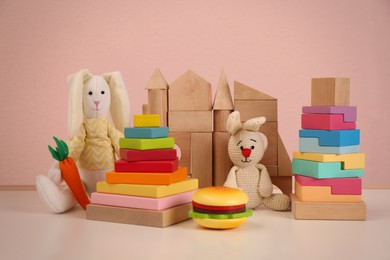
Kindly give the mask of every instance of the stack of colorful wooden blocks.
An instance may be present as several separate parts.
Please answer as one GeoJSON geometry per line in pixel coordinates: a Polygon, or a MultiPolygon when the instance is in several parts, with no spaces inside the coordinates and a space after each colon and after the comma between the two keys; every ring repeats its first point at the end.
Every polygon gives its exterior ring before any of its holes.
{"type": "Polygon", "coordinates": [[[356,107],[349,105],[349,78],[314,78],[312,82],[312,97],[311,106],[305,106],[302,110],[301,124],[302,128],[299,132],[299,152],[293,153],[292,170],[295,175],[295,192],[292,196],[292,211],[295,219],[323,219],[346,220],[366,220],[366,205],[362,200],[362,177],[364,173],[365,161],[365,155],[360,152],[360,130],[356,128],[356,107]]]}
{"type": "Polygon", "coordinates": [[[188,219],[188,212],[191,208],[192,196],[198,186],[198,179],[187,178],[187,168],[179,168],[177,152],[174,148],[175,139],[168,136],[168,127],[160,127],[160,115],[156,114],[148,115],[134,115],[134,128],[125,128],[125,137],[119,140],[121,159],[115,162],[115,171],[106,173],[106,182],[97,182],[97,192],[91,194],[91,204],[87,206],[87,219],[159,227],[165,227],[188,219]]]}

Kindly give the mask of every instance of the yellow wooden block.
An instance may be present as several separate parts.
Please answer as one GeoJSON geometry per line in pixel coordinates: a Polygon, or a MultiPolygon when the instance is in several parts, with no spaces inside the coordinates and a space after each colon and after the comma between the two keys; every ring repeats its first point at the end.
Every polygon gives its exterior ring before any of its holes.
{"type": "Polygon", "coordinates": [[[149,185],[127,184],[109,184],[103,181],[97,183],[97,192],[106,193],[126,195],[147,197],[156,198],[164,197],[175,194],[189,191],[194,190],[198,188],[198,179],[188,179],[186,180],[168,185],[149,185]]]}
{"type": "Polygon", "coordinates": [[[299,199],[295,194],[291,194],[291,202],[292,214],[295,219],[314,220],[366,220],[366,203],[362,201],[363,202],[355,202],[351,203],[343,202],[336,203],[330,202],[304,202],[299,199]]]}
{"type": "Polygon", "coordinates": [[[331,187],[323,186],[302,186],[299,182],[295,181],[295,194],[301,201],[306,202],[362,202],[362,195],[331,195],[331,187]]]}
{"type": "Polygon", "coordinates": [[[134,115],[133,120],[134,127],[159,127],[161,126],[160,119],[160,115],[158,114],[137,114],[139,115],[134,115]]]}
{"type": "Polygon", "coordinates": [[[365,167],[365,154],[363,153],[359,153],[337,154],[328,154],[312,153],[308,153],[294,152],[293,154],[293,158],[320,162],[342,162],[343,164],[343,168],[341,169],[364,169],[365,167]]]}

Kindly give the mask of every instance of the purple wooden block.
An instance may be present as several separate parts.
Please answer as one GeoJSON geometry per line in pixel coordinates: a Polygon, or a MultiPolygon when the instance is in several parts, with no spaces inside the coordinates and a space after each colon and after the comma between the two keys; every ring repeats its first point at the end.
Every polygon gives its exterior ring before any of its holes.
{"type": "Polygon", "coordinates": [[[356,122],[357,116],[357,107],[355,106],[305,106],[303,107],[302,108],[302,113],[319,114],[343,114],[344,116],[344,122],[356,122]]]}

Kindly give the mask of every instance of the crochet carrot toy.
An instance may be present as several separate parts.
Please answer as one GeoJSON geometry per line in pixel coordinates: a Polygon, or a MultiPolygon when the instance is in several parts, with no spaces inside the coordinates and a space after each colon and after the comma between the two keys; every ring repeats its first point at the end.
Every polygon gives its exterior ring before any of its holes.
{"type": "Polygon", "coordinates": [[[86,205],[90,203],[89,199],[80,177],[77,166],[72,157],[68,157],[69,153],[68,146],[64,141],[54,137],[53,138],[55,141],[57,146],[55,151],[50,145],[48,146],[50,153],[51,151],[52,156],[55,160],[59,161],[59,166],[61,173],[62,178],[63,178],[69,187],[76,199],[83,208],[86,209],[86,205]]]}

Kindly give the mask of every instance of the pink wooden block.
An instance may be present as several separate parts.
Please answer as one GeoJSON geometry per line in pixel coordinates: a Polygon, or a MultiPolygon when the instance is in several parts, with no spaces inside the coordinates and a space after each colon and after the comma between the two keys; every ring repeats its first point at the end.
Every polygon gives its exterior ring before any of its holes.
{"type": "Polygon", "coordinates": [[[303,186],[331,186],[331,194],[336,195],[361,195],[362,191],[362,178],[339,178],[319,179],[313,178],[300,175],[295,175],[295,180],[303,186]]]}
{"type": "Polygon", "coordinates": [[[306,129],[327,130],[349,130],[356,129],[356,123],[354,122],[344,122],[342,114],[302,114],[301,117],[301,125],[302,129],[306,129]]]}
{"type": "Polygon", "coordinates": [[[122,207],[131,208],[145,209],[152,210],[162,210],[183,204],[187,203],[192,202],[192,196],[196,190],[186,192],[177,194],[165,197],[159,198],[152,198],[132,196],[114,194],[110,194],[102,193],[95,192],[91,194],[91,203],[94,204],[122,207]]]}
{"type": "Polygon", "coordinates": [[[115,171],[118,172],[150,172],[157,173],[161,172],[170,173],[175,171],[178,170],[178,158],[174,159],[176,160],[153,161],[141,161],[129,162],[123,159],[121,159],[115,162],[115,171]]]}
{"type": "Polygon", "coordinates": [[[356,122],[357,116],[357,107],[355,106],[304,106],[302,109],[302,113],[315,114],[343,114],[344,116],[344,122],[356,122]]]}

